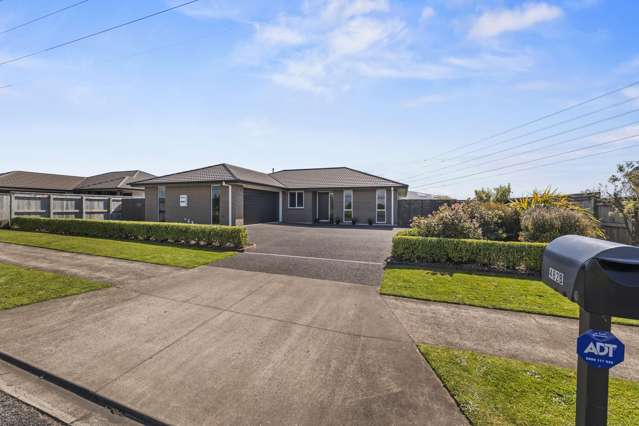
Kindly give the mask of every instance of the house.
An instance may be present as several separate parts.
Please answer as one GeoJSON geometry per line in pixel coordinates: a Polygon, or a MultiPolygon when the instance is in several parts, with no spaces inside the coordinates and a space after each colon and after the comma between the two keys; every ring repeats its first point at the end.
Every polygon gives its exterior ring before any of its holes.
{"type": "Polygon", "coordinates": [[[351,223],[354,218],[361,224],[367,224],[369,219],[376,225],[393,225],[397,223],[396,215],[398,195],[407,191],[408,185],[346,167],[340,167],[284,170],[268,174],[228,164],[218,164],[213,166],[137,181],[132,186],[144,186],[146,194],[146,221],[157,221],[239,225],[266,222],[300,223],[331,222],[338,219],[343,223],[351,223]]]}
{"type": "Polygon", "coordinates": [[[144,197],[144,192],[141,188],[130,185],[133,181],[155,177],[154,175],[138,170],[105,173],[88,177],[21,171],[12,171],[0,174],[0,192],[35,192],[58,193],[73,193],[99,195],[115,195],[144,197]]]}

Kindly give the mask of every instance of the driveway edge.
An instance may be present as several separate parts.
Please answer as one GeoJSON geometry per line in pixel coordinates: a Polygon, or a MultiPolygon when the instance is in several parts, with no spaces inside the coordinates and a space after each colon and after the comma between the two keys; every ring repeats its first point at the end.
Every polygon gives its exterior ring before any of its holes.
{"type": "MultiPolygon", "coordinates": [[[[100,406],[112,412],[114,411],[127,418],[142,424],[156,426],[167,426],[169,425],[151,416],[129,407],[116,401],[102,396],[84,387],[53,374],[4,352],[0,351],[0,360],[5,362],[10,365],[69,392],[85,400],[100,406]]],[[[55,418],[57,416],[47,413],[49,415],[55,418]]]]}

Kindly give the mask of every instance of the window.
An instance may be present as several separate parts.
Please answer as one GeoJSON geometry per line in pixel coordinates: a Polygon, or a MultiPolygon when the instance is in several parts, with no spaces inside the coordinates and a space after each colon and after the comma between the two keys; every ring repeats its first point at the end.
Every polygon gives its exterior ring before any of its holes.
{"type": "Polygon", "coordinates": [[[212,204],[212,224],[220,224],[220,186],[212,186],[211,200],[212,204]]]}
{"type": "Polygon", "coordinates": [[[386,223],[386,189],[378,189],[376,192],[376,223],[386,223]]]}
{"type": "Polygon", "coordinates": [[[158,219],[161,223],[166,221],[166,187],[164,186],[158,186],[158,219]]]}
{"type": "Polygon", "coordinates": [[[188,195],[186,194],[182,194],[180,195],[179,196],[179,206],[182,207],[188,207],[188,195]]]}
{"type": "Polygon", "coordinates": [[[302,191],[292,191],[294,192],[289,192],[288,197],[289,195],[289,208],[293,208],[302,209],[304,208],[304,192],[302,191]]]}
{"type": "Polygon", "coordinates": [[[347,222],[351,222],[353,217],[353,191],[351,190],[345,190],[344,193],[344,221],[347,222]]]}

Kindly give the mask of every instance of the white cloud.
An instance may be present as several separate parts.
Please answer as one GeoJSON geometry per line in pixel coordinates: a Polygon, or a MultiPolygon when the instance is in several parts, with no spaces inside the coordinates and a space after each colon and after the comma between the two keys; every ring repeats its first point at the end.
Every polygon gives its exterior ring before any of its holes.
{"type": "Polygon", "coordinates": [[[529,70],[534,64],[534,59],[529,55],[521,53],[513,55],[499,55],[487,53],[475,56],[457,57],[448,57],[444,59],[444,63],[473,71],[481,71],[492,70],[508,72],[520,72],[529,70]]]}
{"type": "Polygon", "coordinates": [[[639,56],[637,56],[626,62],[621,64],[617,67],[616,71],[620,73],[630,73],[639,70],[639,56]]]}
{"type": "Polygon", "coordinates": [[[420,22],[422,25],[424,24],[428,21],[435,15],[435,11],[432,7],[428,6],[427,6],[422,9],[422,11],[420,17],[420,22]]]}
{"type": "Polygon", "coordinates": [[[273,125],[269,120],[265,118],[253,117],[244,117],[238,123],[240,128],[244,130],[244,132],[250,136],[255,137],[260,137],[268,135],[274,133],[275,129],[273,125]]]}
{"type": "Polygon", "coordinates": [[[431,95],[426,95],[407,100],[402,103],[402,106],[409,108],[413,108],[422,106],[430,104],[437,104],[446,102],[452,99],[454,96],[450,94],[429,94],[431,95]]]}
{"type": "Polygon", "coordinates": [[[398,20],[380,20],[368,18],[356,18],[349,21],[332,32],[328,37],[330,50],[335,54],[340,55],[356,54],[366,50],[378,43],[388,40],[390,37],[399,35],[403,28],[402,22],[398,20]]]}
{"type": "Polygon", "coordinates": [[[515,84],[514,89],[522,91],[532,91],[530,92],[542,91],[557,88],[557,83],[549,81],[543,80],[533,80],[529,81],[526,81],[515,84]]]}
{"type": "Polygon", "coordinates": [[[475,21],[470,29],[469,36],[474,39],[481,39],[494,37],[506,32],[519,31],[533,26],[537,24],[554,20],[559,18],[564,14],[559,7],[545,3],[530,3],[514,9],[505,9],[490,11],[479,16],[475,21]]]}
{"type": "Polygon", "coordinates": [[[387,12],[389,8],[388,0],[329,0],[326,4],[323,11],[322,18],[331,20],[338,19],[342,19],[369,14],[375,12],[387,12]]]}
{"type": "Polygon", "coordinates": [[[284,25],[257,25],[256,37],[261,41],[267,44],[276,45],[296,45],[301,44],[306,40],[303,34],[284,25]]]}

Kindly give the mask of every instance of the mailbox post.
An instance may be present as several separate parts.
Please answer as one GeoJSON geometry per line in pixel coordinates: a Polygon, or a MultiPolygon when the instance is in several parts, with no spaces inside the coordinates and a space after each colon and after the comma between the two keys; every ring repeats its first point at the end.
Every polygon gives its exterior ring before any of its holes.
{"type": "Polygon", "coordinates": [[[612,316],[639,319],[639,248],[586,237],[570,235],[557,238],[550,243],[544,253],[542,268],[542,278],[546,284],[580,306],[579,329],[579,337],[577,341],[578,365],[577,370],[577,403],[576,422],[577,426],[588,425],[606,425],[607,421],[609,368],[623,361],[624,353],[623,343],[610,333],[612,316]]]}

